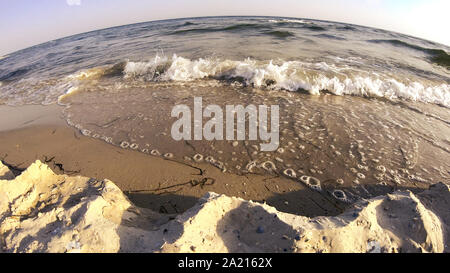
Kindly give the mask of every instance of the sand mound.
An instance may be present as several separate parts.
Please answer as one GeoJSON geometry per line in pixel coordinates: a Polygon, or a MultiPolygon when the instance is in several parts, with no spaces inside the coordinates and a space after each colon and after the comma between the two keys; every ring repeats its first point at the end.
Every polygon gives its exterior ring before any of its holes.
{"type": "Polygon", "coordinates": [[[9,180],[14,179],[14,175],[7,166],[3,165],[1,161],[0,163],[0,180],[9,180]]]}
{"type": "Polygon", "coordinates": [[[192,208],[179,216],[162,215],[146,209],[134,206],[115,184],[110,181],[54,174],[47,166],[38,161],[16,178],[0,162],[0,180],[0,190],[0,251],[8,252],[237,252],[448,252],[450,192],[449,187],[441,183],[433,186],[428,190],[416,195],[408,191],[401,191],[357,203],[343,214],[336,217],[322,217],[310,218],[279,212],[273,207],[240,199],[209,193],[192,208]]]}

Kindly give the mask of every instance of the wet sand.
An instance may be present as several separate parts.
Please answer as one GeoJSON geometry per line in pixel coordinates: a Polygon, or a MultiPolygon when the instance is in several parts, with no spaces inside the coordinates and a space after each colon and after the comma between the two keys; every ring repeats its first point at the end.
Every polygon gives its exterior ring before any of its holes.
{"type": "Polygon", "coordinates": [[[24,106],[18,107],[0,106],[0,160],[17,174],[24,170],[38,158],[58,174],[79,175],[101,179],[107,178],[115,182],[129,197],[136,205],[164,213],[181,213],[193,206],[199,198],[209,191],[259,202],[265,202],[281,211],[307,216],[328,215],[336,215],[342,212],[349,204],[335,200],[328,192],[319,193],[298,182],[283,176],[252,174],[240,175],[224,173],[209,164],[177,162],[131,150],[122,149],[99,140],[83,136],[79,131],[66,125],[61,112],[63,108],[59,106],[24,106]]]}
{"type": "MultiPolygon", "coordinates": [[[[363,98],[356,96],[337,96],[330,94],[315,96],[298,92],[274,91],[209,80],[182,83],[135,83],[123,88],[115,88],[115,84],[108,79],[101,79],[94,85],[88,85],[65,97],[61,102],[69,104],[64,111],[64,117],[70,126],[76,128],[85,135],[115,145],[147,154],[156,153],[174,155],[171,159],[181,163],[192,164],[197,153],[202,155],[205,162],[208,157],[213,165],[217,165],[228,173],[243,176],[250,174],[292,176],[291,181],[308,186],[308,182],[315,181],[325,196],[337,190],[343,191],[347,200],[353,202],[363,198],[369,199],[402,188],[413,188],[424,189],[439,182],[450,183],[450,153],[450,120],[448,109],[437,105],[408,101],[363,98]],[[176,141],[171,138],[171,127],[177,119],[169,117],[174,105],[185,105],[194,110],[193,97],[202,97],[203,107],[216,104],[222,109],[229,105],[278,105],[280,110],[280,134],[279,149],[275,152],[262,152],[260,146],[264,141],[176,141]]],[[[203,125],[209,120],[203,117],[203,125]]]]}
{"type": "MultiPolygon", "coordinates": [[[[241,143],[236,147],[226,141],[221,142],[176,143],[167,136],[171,121],[164,117],[161,107],[169,111],[171,104],[164,103],[163,93],[153,93],[148,103],[136,104],[132,96],[142,97],[140,91],[127,93],[132,108],[124,108],[127,101],[123,101],[112,110],[114,104],[106,94],[87,92],[72,98],[71,107],[43,106],[0,107],[0,160],[18,174],[37,159],[50,166],[56,173],[113,180],[125,192],[136,205],[164,213],[181,213],[193,206],[207,191],[259,202],[265,202],[281,211],[304,216],[337,215],[352,203],[402,189],[421,191],[438,182],[448,183],[448,154],[446,136],[437,133],[448,131],[446,111],[424,105],[399,105],[357,98],[326,95],[319,98],[287,93],[287,98],[276,93],[271,95],[274,102],[281,104],[285,112],[281,120],[281,143],[284,153],[257,153],[251,149],[252,145],[241,143]],[[139,147],[144,147],[146,141],[150,142],[148,150],[159,149],[160,153],[172,152],[175,156],[169,159],[161,155],[154,156],[139,149],[122,149],[119,143],[124,140],[134,144],[142,133],[145,137],[139,147]],[[205,158],[213,152],[216,159],[223,161],[228,170],[224,171],[205,161],[197,162],[191,158],[195,153],[202,153],[205,158]],[[232,166],[239,164],[244,165],[253,161],[257,162],[253,170],[236,171],[232,166]],[[319,182],[319,190],[302,181],[302,177],[316,177],[319,182]],[[277,170],[266,172],[260,164],[268,160],[275,162],[277,170]],[[289,168],[297,172],[297,177],[290,177],[284,172],[289,168]],[[114,141],[109,143],[100,136],[112,136],[114,141]],[[83,134],[86,126],[92,131],[89,137],[83,134]],[[144,128],[151,132],[136,132],[135,128],[144,128]],[[116,122],[108,122],[115,119],[110,110],[119,116],[116,122]],[[421,112],[414,111],[414,107],[422,107],[421,112]],[[148,108],[151,113],[138,114],[148,108]],[[288,107],[295,102],[298,107],[288,107]],[[158,137],[158,132],[167,134],[158,137]],[[388,164],[383,171],[382,164],[388,164]]],[[[249,102],[258,102],[259,97],[250,94],[249,102]]],[[[124,98],[120,92],[112,96],[119,100],[124,98]]],[[[181,95],[183,102],[190,99],[181,95]]]]}
{"type": "MultiPolygon", "coordinates": [[[[280,212],[270,206],[209,192],[190,209],[182,214],[174,215],[161,214],[132,204],[119,188],[111,181],[79,176],[57,175],[40,161],[36,161],[18,177],[0,178],[0,216],[0,253],[213,253],[410,253],[449,252],[450,188],[442,183],[431,186],[429,190],[416,194],[409,191],[400,191],[358,202],[338,216],[322,216],[311,218],[280,212]]],[[[0,163],[0,175],[10,170],[0,163]]]]}

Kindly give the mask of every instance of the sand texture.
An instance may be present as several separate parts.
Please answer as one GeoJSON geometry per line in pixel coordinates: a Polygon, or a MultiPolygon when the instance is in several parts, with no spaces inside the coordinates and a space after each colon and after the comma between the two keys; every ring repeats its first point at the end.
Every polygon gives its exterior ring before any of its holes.
{"type": "MultiPolygon", "coordinates": [[[[229,173],[224,173],[215,167],[204,162],[197,162],[184,163],[142,153],[129,149],[123,149],[106,143],[100,140],[86,137],[69,127],[57,125],[38,125],[0,133],[0,160],[8,164],[13,172],[18,174],[37,160],[44,163],[57,174],[78,175],[99,179],[111,179],[130,199],[136,205],[156,211],[171,214],[179,214],[194,206],[208,191],[260,202],[265,202],[284,212],[305,215],[311,217],[321,215],[338,215],[344,211],[348,203],[337,200],[331,196],[310,189],[303,184],[284,176],[275,174],[270,176],[257,174],[236,175],[229,173]]],[[[384,191],[392,192],[391,188],[385,187],[384,191]]]]}
{"type": "Polygon", "coordinates": [[[176,215],[161,214],[133,205],[117,186],[107,179],[101,180],[78,176],[57,175],[46,165],[37,160],[15,179],[5,165],[0,165],[2,173],[0,184],[0,244],[2,252],[448,252],[450,191],[448,186],[440,183],[418,194],[407,191],[397,191],[391,194],[357,202],[340,216],[323,216],[311,218],[280,212],[271,206],[213,193],[208,193],[191,208],[182,214],[176,215]]]}

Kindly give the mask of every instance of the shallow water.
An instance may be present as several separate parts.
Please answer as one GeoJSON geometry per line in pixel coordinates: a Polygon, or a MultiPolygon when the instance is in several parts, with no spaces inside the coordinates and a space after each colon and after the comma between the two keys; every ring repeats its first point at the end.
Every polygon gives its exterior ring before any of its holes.
{"type": "Polygon", "coordinates": [[[207,162],[223,170],[244,175],[248,172],[289,176],[318,190],[328,188],[353,187],[356,191],[344,193],[349,200],[354,195],[374,195],[365,189],[364,184],[398,187],[418,187],[450,179],[450,80],[448,47],[396,33],[347,24],[302,19],[257,17],[221,17],[217,18],[197,18],[151,22],[96,31],[53,41],[11,54],[0,61],[0,102],[13,105],[38,103],[43,104],[59,103],[67,106],[64,113],[69,124],[88,136],[125,148],[184,162],[207,162]],[[169,134],[175,118],[170,118],[172,107],[179,104],[192,106],[194,97],[202,97],[204,105],[280,105],[280,149],[275,152],[260,152],[258,141],[174,141],[169,134]]]}
{"type": "MultiPolygon", "coordinates": [[[[241,174],[254,173],[286,176],[308,185],[308,179],[318,178],[318,184],[310,185],[313,189],[356,188],[372,185],[399,187],[421,187],[441,181],[449,181],[450,159],[450,116],[447,108],[421,103],[395,103],[385,100],[360,98],[353,96],[336,96],[329,94],[318,96],[280,91],[270,91],[236,85],[225,86],[216,81],[187,82],[183,85],[170,83],[153,83],[148,86],[100,91],[85,90],[65,99],[70,105],[65,110],[65,115],[69,122],[84,134],[116,145],[181,162],[194,163],[208,163],[224,171],[241,174]],[[171,136],[171,126],[177,119],[169,117],[173,106],[183,104],[193,108],[194,96],[203,98],[203,105],[216,104],[225,109],[225,105],[280,105],[280,138],[279,149],[275,152],[261,152],[259,141],[174,141],[171,136]]],[[[356,194],[371,196],[377,194],[363,191],[356,194]]],[[[210,119],[204,117],[204,123],[210,119]]]]}

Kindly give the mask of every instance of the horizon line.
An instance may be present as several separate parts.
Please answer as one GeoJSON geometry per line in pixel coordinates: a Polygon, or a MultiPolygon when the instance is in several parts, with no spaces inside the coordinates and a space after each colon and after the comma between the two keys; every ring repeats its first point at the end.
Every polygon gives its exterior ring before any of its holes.
{"type": "Polygon", "coordinates": [[[52,42],[64,39],[83,34],[99,31],[117,28],[148,23],[157,22],[176,20],[196,19],[207,18],[234,17],[258,17],[275,18],[279,18],[300,19],[334,23],[339,23],[373,29],[386,31],[407,36],[413,38],[418,39],[429,42],[449,48],[450,48],[450,45],[448,45],[435,41],[400,32],[377,27],[337,21],[300,17],[283,16],[273,15],[214,15],[210,16],[206,16],[184,17],[171,18],[151,20],[132,23],[120,25],[115,25],[103,28],[95,29],[83,32],[81,32],[61,37],[35,44],[34,45],[18,49],[0,56],[0,61],[7,58],[11,55],[21,51],[25,50],[52,42]]]}

